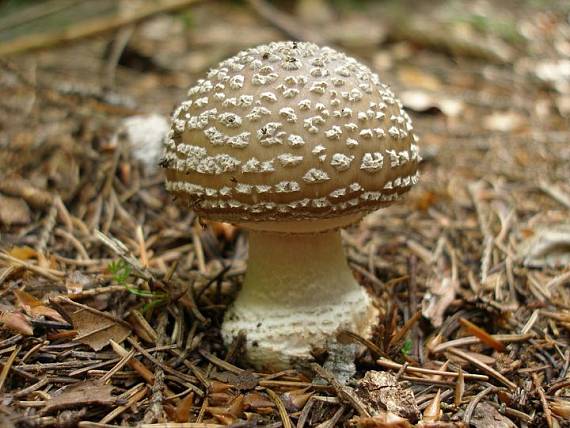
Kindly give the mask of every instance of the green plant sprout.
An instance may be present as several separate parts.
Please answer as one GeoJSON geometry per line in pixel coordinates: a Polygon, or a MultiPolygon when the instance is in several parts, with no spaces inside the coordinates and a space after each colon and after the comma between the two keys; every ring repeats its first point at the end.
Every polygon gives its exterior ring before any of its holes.
{"type": "Polygon", "coordinates": [[[125,284],[132,271],[132,267],[122,259],[118,259],[120,260],[113,261],[108,264],[107,269],[113,276],[113,280],[117,283],[121,285],[125,284]]]}
{"type": "Polygon", "coordinates": [[[408,356],[410,353],[412,349],[412,343],[411,339],[406,339],[401,349],[401,353],[406,356],[408,356]]]}
{"type": "Polygon", "coordinates": [[[158,306],[162,305],[168,301],[168,293],[152,291],[136,287],[130,286],[127,281],[132,271],[132,267],[126,261],[119,259],[120,260],[113,261],[107,266],[107,270],[113,275],[113,279],[117,284],[122,285],[128,290],[128,292],[136,296],[151,299],[143,307],[143,312],[149,311],[158,306]]]}

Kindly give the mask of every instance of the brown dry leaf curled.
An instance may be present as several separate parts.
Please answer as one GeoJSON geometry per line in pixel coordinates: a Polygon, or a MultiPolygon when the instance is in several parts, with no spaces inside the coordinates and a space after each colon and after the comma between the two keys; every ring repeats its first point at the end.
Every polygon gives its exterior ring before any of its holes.
{"type": "Polygon", "coordinates": [[[27,336],[33,336],[33,327],[29,321],[22,313],[0,307],[0,328],[5,328],[20,334],[27,336]]]}
{"type": "Polygon", "coordinates": [[[49,307],[45,305],[39,300],[30,294],[25,291],[21,290],[14,290],[13,292],[17,300],[20,307],[30,316],[34,318],[36,317],[43,316],[65,324],[67,324],[66,320],[54,309],[49,307]]]}
{"type": "Polygon", "coordinates": [[[389,412],[383,412],[382,414],[372,417],[361,417],[355,418],[351,421],[351,425],[353,425],[359,428],[411,428],[412,426],[407,420],[401,417],[389,412]]]}
{"type": "Polygon", "coordinates": [[[20,260],[25,261],[29,260],[30,258],[37,257],[37,251],[32,248],[28,246],[15,246],[7,253],[11,256],[20,260]]]}
{"type": "Polygon", "coordinates": [[[444,313],[455,298],[457,290],[459,289],[459,282],[449,277],[442,278],[433,278],[428,284],[429,291],[425,293],[422,303],[422,315],[431,321],[434,327],[439,327],[442,325],[444,317],[444,313]]]}
{"type": "MultiPolygon", "coordinates": [[[[120,343],[130,334],[131,330],[124,322],[115,318],[111,315],[86,306],[74,302],[64,306],[68,316],[71,318],[74,328],[77,332],[77,336],[73,339],[91,347],[93,350],[98,351],[110,343],[110,340],[120,343]]],[[[68,298],[63,301],[71,303],[68,298]]]]}
{"type": "Polygon", "coordinates": [[[23,199],[14,197],[10,197],[0,194],[0,224],[3,224],[7,226],[18,225],[24,225],[30,223],[31,219],[31,215],[29,207],[23,199]]]}
{"type": "Polygon", "coordinates": [[[561,224],[540,225],[535,228],[531,237],[520,243],[518,247],[518,255],[522,260],[525,266],[534,268],[551,267],[564,267],[570,264],[570,223],[559,223],[561,224]]]}
{"type": "Polygon", "coordinates": [[[111,405],[115,403],[115,399],[111,394],[113,386],[108,384],[103,385],[90,381],[86,381],[75,384],[67,388],[59,395],[52,397],[46,402],[46,407],[42,410],[45,413],[63,409],[74,408],[85,406],[97,405],[111,405]]]}

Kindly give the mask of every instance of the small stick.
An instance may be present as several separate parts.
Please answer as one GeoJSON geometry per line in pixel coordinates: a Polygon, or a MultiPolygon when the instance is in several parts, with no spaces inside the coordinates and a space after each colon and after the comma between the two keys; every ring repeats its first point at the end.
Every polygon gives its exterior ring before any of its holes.
{"type": "Polygon", "coordinates": [[[386,353],[374,343],[368,339],[362,337],[357,334],[347,330],[343,330],[339,331],[339,336],[345,336],[349,338],[353,339],[365,346],[374,353],[378,356],[382,357],[387,360],[391,360],[388,354],[386,353]]]}
{"type": "Polygon", "coordinates": [[[199,353],[205,358],[212,363],[226,370],[236,374],[241,374],[244,370],[225,361],[215,356],[204,350],[200,350],[199,353]]]}
{"type": "Polygon", "coordinates": [[[567,208],[570,208],[570,196],[566,193],[559,187],[552,183],[549,183],[541,179],[540,185],[540,189],[549,196],[567,208]]]}
{"type": "Polygon", "coordinates": [[[56,224],[57,212],[57,208],[53,200],[49,209],[42,229],[37,243],[35,248],[38,253],[43,254],[45,250],[47,243],[56,224]]]}
{"type": "Polygon", "coordinates": [[[315,396],[314,396],[310,398],[309,399],[302,410],[299,418],[297,423],[297,427],[295,428],[304,428],[304,426],[311,410],[315,402],[315,396]]]}
{"type": "Polygon", "coordinates": [[[344,401],[349,403],[353,406],[360,416],[365,417],[370,417],[370,415],[366,409],[364,405],[357,396],[353,394],[344,386],[338,382],[332,373],[327,370],[316,363],[312,363],[311,367],[319,376],[328,381],[335,390],[344,401]]]}
{"type": "Polygon", "coordinates": [[[455,348],[449,348],[447,351],[452,354],[461,358],[469,362],[478,367],[482,370],[488,373],[488,374],[507,386],[511,390],[515,390],[517,387],[517,385],[510,381],[503,375],[491,367],[484,363],[478,360],[465,352],[455,348]]]}
{"type": "Polygon", "coordinates": [[[17,398],[24,397],[28,394],[37,390],[41,388],[47,384],[51,381],[49,377],[45,376],[42,378],[37,382],[31,385],[26,388],[20,390],[14,394],[14,397],[17,398]]]}
{"type": "Polygon", "coordinates": [[[136,351],[135,349],[131,349],[127,354],[121,357],[121,358],[114,367],[110,370],[102,377],[99,380],[100,383],[103,384],[107,383],[112,377],[112,376],[127,364],[131,359],[135,355],[136,351]]]}
{"type": "Polygon", "coordinates": [[[137,403],[145,397],[149,391],[148,385],[140,384],[135,387],[136,389],[134,393],[128,400],[126,404],[117,407],[101,419],[99,423],[105,424],[110,422],[126,410],[132,406],[137,403]]]}
{"type": "Polygon", "coordinates": [[[21,348],[21,345],[18,345],[14,350],[3,366],[2,371],[1,373],[0,371],[0,391],[2,390],[4,383],[11,368],[21,348]]]}
{"type": "Polygon", "coordinates": [[[467,426],[470,426],[471,417],[476,407],[481,400],[487,395],[492,392],[496,390],[496,386],[488,386],[488,387],[476,395],[469,403],[463,417],[463,420],[467,426]]]}
{"type": "MultiPolygon", "coordinates": [[[[142,363],[135,359],[127,360],[128,365],[144,379],[150,385],[154,384],[154,374],[142,363]]],[[[120,357],[124,358],[128,356],[129,352],[119,344],[111,339],[110,343],[113,349],[120,357]]]]}
{"type": "Polygon", "coordinates": [[[0,258],[8,261],[12,263],[25,268],[49,279],[55,282],[59,282],[61,278],[65,277],[65,273],[57,270],[45,268],[40,267],[21,260],[11,256],[3,251],[0,251],[0,258]]]}
{"type": "MultiPolygon", "coordinates": [[[[404,372],[424,374],[431,375],[436,375],[446,377],[451,377],[458,378],[461,376],[460,372],[456,372],[444,371],[421,368],[419,367],[407,366],[404,372]]],[[[380,359],[375,362],[379,365],[386,368],[395,369],[402,369],[403,365],[390,361],[384,359],[380,359]]],[[[475,374],[463,373],[464,378],[467,380],[488,381],[488,376],[475,374]]]]}
{"type": "Polygon", "coordinates": [[[504,352],[505,348],[503,344],[495,339],[488,333],[470,321],[464,318],[459,318],[459,323],[475,336],[483,343],[489,346],[499,352],[504,352]]]}
{"type": "MultiPolygon", "coordinates": [[[[464,346],[476,344],[481,343],[480,339],[476,337],[470,336],[452,340],[440,344],[434,347],[431,352],[435,354],[442,352],[452,347],[464,346]]],[[[504,335],[491,335],[492,338],[500,342],[504,343],[508,343],[526,341],[531,338],[535,336],[533,333],[526,333],[528,334],[504,335]]]]}
{"type": "Polygon", "coordinates": [[[74,236],[69,232],[63,229],[57,228],[54,231],[54,235],[61,237],[70,242],[75,248],[79,254],[81,259],[86,261],[90,261],[90,258],[85,248],[81,242],[74,236]]]}
{"type": "Polygon", "coordinates": [[[540,397],[541,402],[546,420],[549,428],[553,428],[553,421],[552,414],[550,409],[543,389],[536,373],[532,373],[532,377],[533,383],[540,397]]]}
{"type": "Polygon", "coordinates": [[[282,401],[276,393],[272,389],[267,389],[266,391],[271,399],[275,404],[278,410],[284,428],[293,428],[292,424],[286,409],[282,401]]]}
{"type": "Polygon", "coordinates": [[[390,340],[388,346],[390,347],[398,343],[402,339],[403,339],[408,332],[416,323],[420,318],[422,314],[422,311],[417,311],[404,325],[403,327],[399,329],[396,333],[390,340]]]}

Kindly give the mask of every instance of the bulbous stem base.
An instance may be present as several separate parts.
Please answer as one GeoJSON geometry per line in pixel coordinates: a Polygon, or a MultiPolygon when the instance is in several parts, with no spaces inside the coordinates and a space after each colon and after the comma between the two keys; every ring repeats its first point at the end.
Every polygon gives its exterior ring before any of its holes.
{"type": "Polygon", "coordinates": [[[246,354],[248,360],[258,368],[281,370],[296,365],[305,365],[312,360],[311,349],[327,349],[327,344],[335,340],[338,329],[345,329],[366,337],[370,335],[372,326],[376,323],[378,312],[367,292],[355,280],[348,266],[343,250],[339,229],[320,233],[308,234],[292,234],[251,231],[249,238],[249,260],[243,287],[232,307],[227,312],[222,328],[222,333],[226,343],[230,343],[241,330],[246,334],[246,354]]]}

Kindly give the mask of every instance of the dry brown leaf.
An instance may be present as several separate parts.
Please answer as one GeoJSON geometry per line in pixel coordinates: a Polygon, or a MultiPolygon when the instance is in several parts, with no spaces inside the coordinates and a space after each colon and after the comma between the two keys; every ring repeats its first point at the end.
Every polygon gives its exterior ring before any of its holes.
{"type": "Polygon", "coordinates": [[[10,197],[0,194],[0,224],[3,224],[7,226],[18,225],[24,225],[30,223],[31,219],[30,209],[27,204],[23,199],[15,197],[10,197]]]}
{"type": "Polygon", "coordinates": [[[441,407],[441,391],[442,390],[438,389],[436,394],[424,411],[423,416],[424,416],[423,421],[426,422],[438,422],[441,418],[443,414],[441,407]]]}
{"type": "Polygon", "coordinates": [[[468,320],[460,317],[459,321],[462,326],[471,334],[477,337],[484,343],[499,352],[504,352],[505,348],[503,344],[495,339],[488,333],[468,320]]]}
{"type": "Polygon", "coordinates": [[[45,305],[39,300],[30,294],[25,291],[21,290],[14,290],[13,292],[17,300],[20,307],[30,316],[34,318],[36,317],[43,316],[65,324],[67,324],[67,322],[56,310],[45,305]]]}
{"type": "Polygon", "coordinates": [[[15,246],[10,250],[8,254],[13,257],[23,261],[27,261],[31,258],[37,257],[37,252],[33,248],[26,246],[15,246]]]}
{"type": "Polygon", "coordinates": [[[218,374],[217,379],[221,381],[230,384],[234,388],[235,388],[239,391],[249,390],[253,389],[258,385],[259,379],[253,372],[247,370],[242,372],[243,373],[236,374],[229,372],[223,372],[218,374]]]}
{"type": "Polygon", "coordinates": [[[189,420],[190,414],[193,404],[194,397],[194,393],[190,392],[176,405],[175,412],[175,418],[177,422],[188,422],[189,420]]]}
{"type": "Polygon", "coordinates": [[[108,384],[103,385],[90,381],[74,384],[67,388],[59,395],[53,396],[46,402],[46,406],[42,411],[46,413],[63,409],[74,408],[93,405],[111,405],[115,403],[115,399],[111,394],[113,386],[108,384]]]}
{"type": "Polygon", "coordinates": [[[0,310],[0,326],[8,329],[20,334],[28,336],[33,336],[33,328],[31,324],[27,318],[21,313],[2,307],[0,310]]]}
{"type": "Polygon", "coordinates": [[[540,225],[535,228],[530,238],[523,241],[518,248],[518,256],[523,259],[523,265],[534,268],[549,267],[562,267],[570,265],[570,224],[560,223],[562,224],[540,225]]]}
{"type": "MultiPolygon", "coordinates": [[[[275,403],[265,396],[260,393],[256,392],[250,392],[245,395],[244,400],[244,405],[246,409],[272,408],[275,407],[275,403]]],[[[283,393],[282,400],[287,408],[287,403],[283,393]]]]}
{"type": "Polygon", "coordinates": [[[414,67],[402,67],[399,71],[398,75],[399,79],[406,87],[426,89],[432,91],[436,91],[440,90],[442,85],[440,81],[437,77],[433,75],[414,67]]]}
{"type": "Polygon", "coordinates": [[[464,104],[462,101],[446,97],[436,93],[430,93],[423,90],[408,90],[403,92],[399,95],[405,107],[417,112],[426,112],[432,110],[438,110],[448,117],[457,117],[464,109],[464,104]]]}
{"type": "Polygon", "coordinates": [[[232,242],[235,238],[239,229],[239,228],[229,223],[212,221],[205,221],[211,228],[217,238],[223,237],[226,242],[232,242]]]}
{"type": "Polygon", "coordinates": [[[76,294],[80,293],[87,287],[91,284],[91,279],[79,271],[73,271],[66,277],[65,284],[66,289],[69,294],[76,294]]]}
{"type": "Polygon", "coordinates": [[[359,428],[411,428],[412,426],[407,420],[401,417],[389,412],[383,412],[382,414],[377,416],[371,417],[359,417],[352,419],[351,424],[359,428]]]}
{"type": "Polygon", "coordinates": [[[556,415],[570,422],[570,402],[566,400],[558,399],[549,403],[550,410],[556,415]]]}
{"type": "Polygon", "coordinates": [[[110,343],[111,339],[120,344],[130,333],[130,328],[121,321],[115,318],[111,315],[86,306],[75,303],[71,305],[68,304],[64,306],[65,310],[72,321],[74,329],[77,331],[77,336],[73,339],[91,347],[93,350],[98,351],[110,343]]]}
{"type": "Polygon", "coordinates": [[[418,421],[420,417],[420,413],[415,401],[414,395],[412,390],[401,385],[394,374],[387,372],[380,372],[372,370],[366,373],[364,377],[358,381],[358,385],[355,391],[357,395],[365,404],[369,413],[373,416],[380,416],[387,410],[395,415],[400,416],[414,423],[418,421]]]}
{"type": "Polygon", "coordinates": [[[120,138],[126,140],[132,154],[133,158],[141,162],[149,173],[157,170],[160,156],[163,136],[168,132],[169,126],[168,118],[157,114],[150,114],[127,117],[122,123],[114,138],[120,138]]]}
{"type": "Polygon", "coordinates": [[[570,93],[570,59],[559,59],[557,60],[549,60],[538,63],[534,71],[535,75],[542,81],[548,84],[553,88],[557,90],[561,93],[570,93]]]}
{"type": "Polygon", "coordinates": [[[513,428],[517,426],[510,419],[503,415],[493,406],[484,402],[478,404],[471,419],[471,426],[478,428],[513,428]]]}
{"type": "Polygon", "coordinates": [[[448,307],[453,301],[459,288],[459,282],[449,277],[445,277],[443,278],[432,278],[428,283],[428,291],[426,292],[422,301],[422,315],[431,321],[434,327],[439,327],[443,324],[444,314],[448,307]]]}
{"type": "Polygon", "coordinates": [[[516,131],[522,129],[527,122],[525,118],[520,113],[514,112],[495,112],[483,118],[483,124],[484,128],[491,131],[506,132],[516,131]]]}

